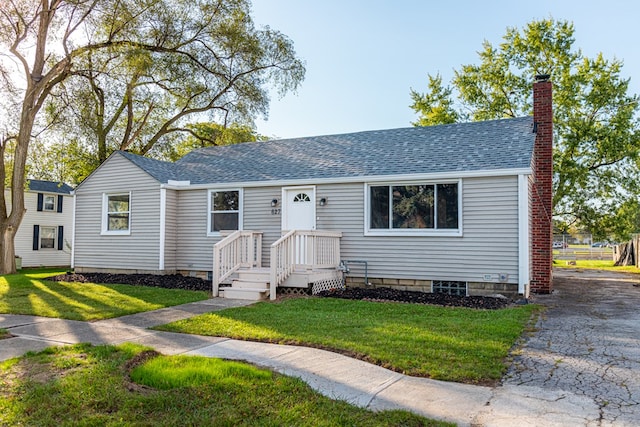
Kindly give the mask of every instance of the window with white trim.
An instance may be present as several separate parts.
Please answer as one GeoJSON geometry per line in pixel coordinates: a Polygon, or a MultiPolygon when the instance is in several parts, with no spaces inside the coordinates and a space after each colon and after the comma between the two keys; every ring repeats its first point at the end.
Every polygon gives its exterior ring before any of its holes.
{"type": "Polygon", "coordinates": [[[370,184],[367,189],[368,205],[368,231],[373,233],[395,231],[400,233],[414,231],[437,231],[458,233],[460,229],[460,211],[459,182],[427,183],[413,183],[383,184],[370,184]]]}
{"type": "Polygon", "coordinates": [[[46,211],[51,211],[51,212],[55,211],[56,207],[56,196],[52,195],[44,195],[43,198],[43,210],[46,211]]]}
{"type": "Polygon", "coordinates": [[[49,226],[40,226],[39,237],[39,249],[55,249],[56,245],[57,233],[57,227],[49,226]]]}
{"type": "Polygon", "coordinates": [[[219,191],[211,190],[209,193],[209,221],[208,230],[209,234],[215,234],[225,230],[240,230],[240,190],[229,190],[219,191]]]}
{"type": "Polygon", "coordinates": [[[131,193],[117,193],[113,194],[103,194],[103,223],[102,230],[103,234],[130,234],[131,204],[131,193]]]}

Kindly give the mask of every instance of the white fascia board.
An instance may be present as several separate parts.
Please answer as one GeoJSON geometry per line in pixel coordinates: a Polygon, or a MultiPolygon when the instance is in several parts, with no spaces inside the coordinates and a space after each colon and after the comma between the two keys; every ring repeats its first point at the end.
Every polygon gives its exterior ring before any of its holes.
{"type": "Polygon", "coordinates": [[[382,175],[361,176],[326,178],[313,178],[294,180],[253,181],[220,183],[195,184],[187,186],[176,186],[162,183],[161,188],[180,190],[187,190],[208,189],[212,188],[221,189],[236,189],[242,187],[277,187],[315,185],[348,183],[406,181],[431,180],[456,179],[487,177],[494,177],[528,175],[532,173],[530,168],[520,168],[516,169],[481,170],[477,171],[459,171],[440,173],[414,174],[382,175]]]}
{"type": "Polygon", "coordinates": [[[191,185],[189,180],[180,181],[176,180],[168,180],[167,186],[178,187],[182,187],[191,185]]]}

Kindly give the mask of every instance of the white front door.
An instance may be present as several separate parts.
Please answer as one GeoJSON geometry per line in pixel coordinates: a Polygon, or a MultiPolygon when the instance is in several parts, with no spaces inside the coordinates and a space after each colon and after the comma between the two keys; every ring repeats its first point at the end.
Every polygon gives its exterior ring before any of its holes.
{"type": "Polygon", "coordinates": [[[315,230],[316,226],[315,209],[315,187],[291,187],[283,188],[283,201],[282,230],[315,230]]]}

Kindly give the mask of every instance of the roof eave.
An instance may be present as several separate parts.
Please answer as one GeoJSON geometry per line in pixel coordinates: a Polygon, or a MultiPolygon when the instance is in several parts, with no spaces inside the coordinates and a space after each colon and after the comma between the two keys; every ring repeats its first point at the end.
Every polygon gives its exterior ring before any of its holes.
{"type": "Polygon", "coordinates": [[[161,188],[165,188],[175,190],[191,190],[215,188],[273,187],[303,185],[340,184],[369,182],[417,181],[419,180],[428,181],[467,178],[494,177],[528,175],[532,174],[531,167],[525,168],[516,168],[487,170],[442,172],[387,175],[354,176],[348,177],[316,178],[273,180],[249,181],[221,182],[214,182],[197,184],[179,185],[161,184],[161,188]]]}

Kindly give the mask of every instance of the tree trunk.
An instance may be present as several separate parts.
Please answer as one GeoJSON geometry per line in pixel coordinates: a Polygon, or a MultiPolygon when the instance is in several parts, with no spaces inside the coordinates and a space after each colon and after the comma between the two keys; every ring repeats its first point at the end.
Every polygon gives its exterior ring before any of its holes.
{"type": "Polygon", "coordinates": [[[11,274],[16,273],[15,254],[15,250],[14,239],[16,230],[12,226],[8,225],[0,229],[0,240],[1,244],[0,249],[0,267],[3,274],[11,274]]]}

